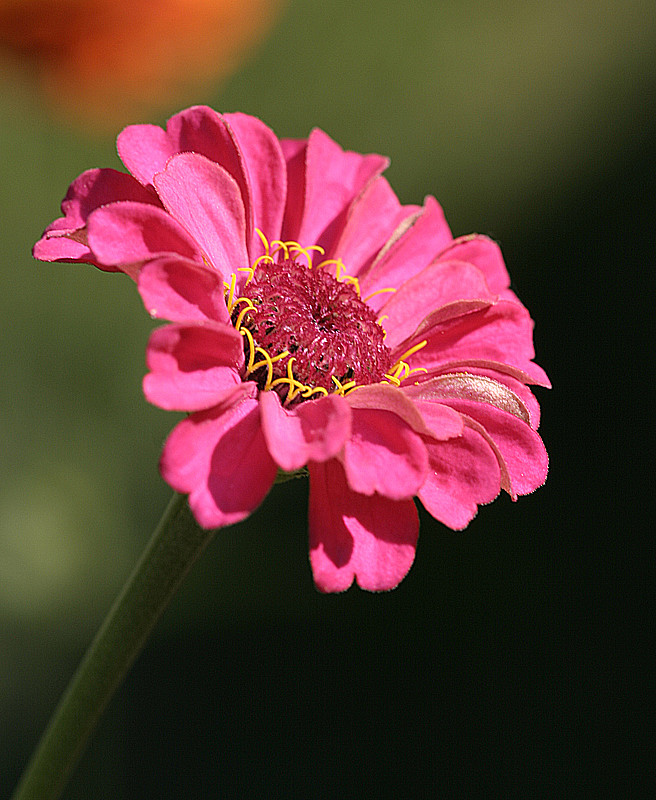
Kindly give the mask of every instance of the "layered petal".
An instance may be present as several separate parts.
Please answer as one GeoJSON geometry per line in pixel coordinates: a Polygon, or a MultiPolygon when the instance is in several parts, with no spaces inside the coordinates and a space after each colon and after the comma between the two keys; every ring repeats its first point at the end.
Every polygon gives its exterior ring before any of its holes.
{"type": "Polygon", "coordinates": [[[369,267],[376,256],[401,223],[419,211],[418,206],[402,206],[386,179],[381,176],[369,182],[351,205],[348,211],[344,227],[331,255],[340,258],[344,264],[347,274],[356,277],[369,267]]]}
{"type": "Polygon", "coordinates": [[[64,216],[53,221],[46,229],[43,236],[34,246],[33,253],[35,258],[46,261],[60,260],[82,262],[93,262],[93,256],[87,244],[85,225],[91,212],[103,205],[126,200],[142,203],[160,205],[154,192],[144,187],[130,175],[109,168],[88,170],[73,181],[61,205],[62,212],[64,216]]]}
{"type": "Polygon", "coordinates": [[[244,198],[247,214],[247,230],[249,255],[251,263],[264,253],[262,240],[254,229],[256,227],[267,235],[269,240],[275,240],[280,237],[287,193],[287,173],[285,160],[279,141],[271,129],[258,119],[252,116],[240,113],[231,113],[224,116],[232,132],[242,159],[248,193],[244,198]]]}
{"type": "Polygon", "coordinates": [[[230,319],[224,299],[225,288],[220,273],[197,262],[177,256],[166,256],[151,261],[144,265],[140,271],[137,280],[137,285],[146,309],[152,317],[177,321],[201,321],[210,320],[230,324],[230,319]]]}
{"type": "Polygon", "coordinates": [[[509,288],[510,280],[500,248],[497,243],[488,237],[478,234],[474,234],[456,238],[440,255],[440,260],[455,260],[467,262],[478,268],[484,275],[490,291],[495,294],[500,294],[509,288]]]}
{"type": "MultiPolygon", "coordinates": [[[[327,253],[331,253],[345,223],[349,206],[369,182],[386,168],[389,160],[379,155],[364,155],[344,150],[320,129],[314,129],[309,137],[305,154],[305,169],[303,185],[303,212],[300,221],[289,215],[283,233],[284,237],[303,243],[309,243],[321,245],[327,253]]],[[[292,192],[292,181],[287,191],[292,192]]]]}
{"type": "Polygon", "coordinates": [[[309,461],[322,462],[334,457],[340,452],[351,433],[351,413],[349,405],[344,398],[337,395],[329,395],[309,403],[302,403],[290,411],[282,407],[278,395],[274,392],[261,392],[260,397],[260,407],[263,431],[270,453],[282,470],[292,472],[306,465],[309,461]]]}
{"type": "Polygon", "coordinates": [[[256,509],[267,494],[275,478],[277,466],[269,454],[261,428],[255,384],[243,384],[241,396],[229,398],[231,403],[193,414],[178,424],[167,439],[160,462],[161,475],[176,491],[189,494],[189,504],[195,517],[201,526],[208,528],[220,527],[241,521],[256,509]]]}
{"type": "Polygon", "coordinates": [[[417,511],[412,500],[395,501],[378,495],[364,496],[350,491],[341,466],[336,460],[323,463],[310,463],[309,533],[310,541],[310,559],[316,587],[325,592],[339,592],[348,589],[355,578],[361,588],[371,591],[384,591],[394,588],[405,576],[413,563],[419,527],[417,511]]]}
{"type": "MultiPolygon", "coordinates": [[[[359,279],[363,297],[387,288],[396,288],[428,265],[453,240],[441,207],[434,198],[428,196],[423,209],[403,221],[392,235],[371,266],[359,279]]],[[[369,304],[377,310],[386,299],[384,294],[372,299],[369,304]]]]}
{"type": "Polygon", "coordinates": [[[116,267],[135,277],[143,262],[168,254],[176,254],[198,262],[202,261],[202,253],[194,239],[163,209],[147,204],[124,201],[97,208],[89,217],[87,225],[89,247],[99,264],[116,267]]]}
{"type": "Polygon", "coordinates": [[[151,335],[147,350],[147,365],[151,372],[144,377],[143,388],[147,400],[166,410],[191,411],[206,409],[224,402],[226,398],[232,396],[241,384],[240,372],[244,364],[243,339],[232,326],[208,322],[202,325],[171,324],[155,330],[151,335]]]}
{"type": "Polygon", "coordinates": [[[531,361],[534,356],[532,339],[533,323],[526,309],[517,303],[509,301],[500,301],[481,309],[444,319],[443,309],[439,309],[427,318],[412,336],[399,346],[400,351],[426,340],[428,344],[413,355],[412,366],[425,368],[429,372],[440,369],[440,365],[449,365],[453,363],[471,360],[477,366],[485,368],[487,363],[497,362],[519,369],[528,376],[528,381],[549,386],[548,379],[543,370],[531,361]]]}
{"type": "Polygon", "coordinates": [[[340,457],[343,464],[349,486],[356,492],[366,495],[377,493],[394,500],[400,500],[414,496],[423,482],[428,470],[427,454],[418,429],[427,432],[423,419],[416,409],[401,392],[392,387],[378,386],[364,387],[348,396],[352,411],[352,432],[340,457]]]}
{"type": "Polygon", "coordinates": [[[427,511],[436,519],[454,530],[464,529],[477,513],[478,505],[488,503],[495,499],[501,489],[501,477],[499,465],[495,454],[486,441],[477,431],[465,426],[461,436],[442,442],[431,440],[425,441],[430,463],[430,469],[426,479],[417,494],[427,511]]]}
{"type": "Polygon", "coordinates": [[[484,430],[486,435],[494,445],[494,449],[500,463],[500,470],[507,475],[507,485],[503,486],[513,499],[532,492],[545,482],[548,469],[548,456],[541,438],[525,421],[493,404],[457,398],[442,401],[463,415],[466,420],[475,420],[484,430]]]}
{"type": "Polygon", "coordinates": [[[430,265],[404,283],[381,308],[381,317],[385,318],[383,323],[387,332],[386,343],[388,347],[394,348],[412,334],[417,326],[417,321],[427,318],[434,309],[449,305],[461,300],[481,299],[489,303],[493,302],[496,298],[489,290],[483,273],[473,265],[460,261],[440,261],[430,265]]]}
{"type": "Polygon", "coordinates": [[[245,232],[245,212],[241,193],[236,182],[224,168],[206,158],[193,153],[183,153],[172,158],[164,171],[153,177],[159,195],[167,210],[189,233],[200,246],[212,265],[225,278],[238,268],[248,266],[245,232]]]}

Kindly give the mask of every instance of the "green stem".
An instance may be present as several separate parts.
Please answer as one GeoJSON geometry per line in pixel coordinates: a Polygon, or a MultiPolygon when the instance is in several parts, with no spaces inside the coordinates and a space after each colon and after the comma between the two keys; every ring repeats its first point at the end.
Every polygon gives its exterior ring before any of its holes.
{"type": "Polygon", "coordinates": [[[149,634],[192,565],[211,539],[214,532],[201,529],[192,518],[184,496],[175,494],[172,498],[145,551],[109,612],[61,700],[11,800],[56,800],[64,787],[104,709],[142,648],[149,634]]]}

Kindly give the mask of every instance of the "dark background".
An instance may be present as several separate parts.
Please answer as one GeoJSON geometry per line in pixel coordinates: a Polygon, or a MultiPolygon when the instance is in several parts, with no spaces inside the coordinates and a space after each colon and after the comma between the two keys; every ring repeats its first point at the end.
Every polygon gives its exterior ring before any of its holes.
{"type": "MultiPolygon", "coordinates": [[[[536,320],[536,357],[555,387],[538,391],[551,467],[545,487],[513,504],[505,496],[483,510],[465,532],[451,532],[423,514],[416,563],[401,586],[389,594],[320,595],[314,590],[307,558],[307,484],[298,480],[277,488],[248,522],[220,532],[194,569],[112,703],[64,796],[69,800],[92,798],[280,797],[285,798],[412,797],[481,793],[490,796],[652,796],[654,714],[647,668],[654,592],[646,574],[653,560],[650,526],[653,387],[651,318],[654,293],[656,12],[638,3],[348,2],[292,3],[270,38],[227,84],[187,101],[258,114],[281,136],[304,136],[317,124],[350,149],[391,155],[390,181],[406,204],[435,193],[456,235],[478,230],[499,239],[517,292],[536,320]]],[[[23,73],[5,71],[0,126],[3,237],[0,456],[0,797],[10,792],[82,653],[161,515],[170,492],[157,476],[156,457],[176,417],[148,406],[142,397],[143,352],[152,324],[129,280],[84,266],[33,263],[28,253],[74,176],[90,166],[118,165],[111,135],[93,137],[46,115],[23,73]]]]}

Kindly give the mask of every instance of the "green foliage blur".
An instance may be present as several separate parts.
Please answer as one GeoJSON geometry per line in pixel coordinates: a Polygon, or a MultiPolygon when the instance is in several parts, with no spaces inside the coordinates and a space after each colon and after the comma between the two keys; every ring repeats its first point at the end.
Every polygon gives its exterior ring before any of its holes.
{"type": "MultiPolygon", "coordinates": [[[[641,573],[624,563],[625,593],[600,564],[617,563],[612,526],[631,482],[617,477],[614,383],[619,381],[621,357],[640,336],[634,323],[639,267],[651,278],[648,239],[656,221],[653,177],[642,166],[653,149],[656,76],[656,6],[633,0],[410,0],[292,1],[268,39],[227,83],[186,100],[258,115],[280,136],[304,137],[318,125],[347,149],[390,155],[389,181],[405,204],[436,195],[456,235],[478,231],[500,240],[515,287],[536,321],[536,356],[555,382],[553,393],[541,392],[544,437],[554,466],[544,489],[514,505],[504,498],[482,512],[464,533],[452,533],[423,515],[417,562],[405,582],[391,595],[370,596],[353,589],[343,597],[321,597],[312,586],[306,543],[307,485],[299,480],[277,488],[250,521],[219,533],[156,631],[153,642],[117,699],[66,797],[205,797],[215,796],[353,797],[356,771],[347,757],[386,759],[388,746],[371,734],[361,715],[400,736],[430,707],[433,720],[497,720],[506,749],[486,750],[484,734],[438,742],[428,720],[425,741],[456,764],[477,742],[488,758],[478,762],[478,787],[513,786],[524,736],[535,743],[532,766],[551,764],[556,778],[583,774],[571,751],[595,718],[590,677],[601,667],[608,681],[642,667],[616,652],[636,652],[626,626],[616,648],[603,648],[604,632],[641,607],[641,573]],[[196,723],[205,742],[230,735],[234,773],[226,773],[220,741],[189,756],[196,776],[164,783],[156,763],[174,747],[147,737],[193,738],[196,723]],[[300,767],[308,738],[324,722],[344,737],[352,724],[342,712],[344,697],[356,708],[359,742],[353,750],[321,733],[327,785],[318,791],[300,767]],[[218,690],[230,720],[194,714],[218,690]],[[304,648],[305,638],[352,687],[326,676],[304,648]],[[238,712],[243,703],[251,715],[273,713],[269,724],[251,725],[238,712]],[[123,736],[139,741],[144,760],[140,769],[123,736]],[[279,721],[293,692],[294,725],[279,721]],[[262,757],[271,735],[289,745],[262,757]],[[222,664],[224,639],[241,669],[222,664]],[[270,782],[277,769],[287,770],[288,782],[270,782]],[[205,676],[205,688],[190,680],[188,670],[205,676]],[[254,747],[260,755],[252,774],[248,768],[254,747]],[[622,594],[621,612],[607,599],[622,594]]],[[[93,135],[48,114],[25,73],[7,65],[0,76],[0,325],[0,793],[10,790],[76,663],[146,542],[171,494],[156,471],[159,451],[177,416],[148,406],[141,393],[145,344],[153,326],[129,278],[85,266],[34,262],[30,247],[53,218],[70,182],[87,167],[119,166],[113,135],[93,135]]],[[[414,778],[417,791],[433,787],[428,758],[414,778]]],[[[631,686],[621,683],[601,695],[607,701],[631,686]]],[[[160,117],[124,121],[163,123],[179,104],[160,117]]],[[[643,689],[633,686],[637,709],[643,689]]]]}

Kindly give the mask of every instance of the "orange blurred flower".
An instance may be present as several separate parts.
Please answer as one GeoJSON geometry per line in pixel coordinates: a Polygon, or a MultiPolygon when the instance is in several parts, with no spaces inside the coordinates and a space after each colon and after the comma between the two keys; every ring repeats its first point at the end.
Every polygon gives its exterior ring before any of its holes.
{"type": "Polygon", "coordinates": [[[250,45],[254,44],[268,29],[283,0],[0,0],[0,48],[23,61],[31,61],[49,98],[70,113],[91,124],[113,124],[124,121],[127,115],[163,107],[180,99],[184,89],[227,76],[236,67],[250,45]]]}

